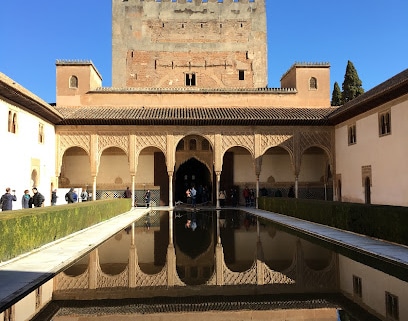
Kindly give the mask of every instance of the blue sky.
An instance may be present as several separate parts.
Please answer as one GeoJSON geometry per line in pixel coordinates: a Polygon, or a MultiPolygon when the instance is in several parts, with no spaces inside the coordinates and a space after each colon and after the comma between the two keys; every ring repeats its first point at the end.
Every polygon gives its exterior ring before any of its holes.
{"type": "MultiPolygon", "coordinates": [[[[296,62],[328,62],[331,66],[331,89],[336,80],[341,88],[348,59],[353,62],[366,91],[404,70],[408,67],[408,1],[404,0],[385,1],[381,0],[365,1],[346,0],[342,1],[279,1],[267,0],[268,44],[268,87],[280,87],[280,77],[296,62]]],[[[18,1],[4,1],[1,6],[0,27],[1,32],[0,71],[48,102],[55,102],[55,63],[57,59],[67,59],[92,60],[103,77],[103,86],[107,87],[111,86],[111,0],[32,1],[22,0],[18,1]]]]}

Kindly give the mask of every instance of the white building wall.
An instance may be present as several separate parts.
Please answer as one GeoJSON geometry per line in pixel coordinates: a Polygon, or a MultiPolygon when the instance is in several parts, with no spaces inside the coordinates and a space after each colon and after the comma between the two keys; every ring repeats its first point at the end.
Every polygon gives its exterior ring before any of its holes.
{"type": "Polygon", "coordinates": [[[343,201],[364,203],[365,199],[362,172],[362,166],[371,165],[372,173],[371,200],[372,204],[379,204],[403,206],[408,206],[408,182],[406,175],[408,168],[408,144],[406,140],[408,136],[408,95],[402,98],[339,125],[335,129],[336,160],[336,173],[341,174],[342,196],[343,201]],[[391,134],[379,137],[378,113],[391,108],[391,134]],[[356,123],[356,144],[348,146],[348,125],[356,123]]]}
{"type": "Polygon", "coordinates": [[[354,300],[384,316],[386,315],[385,292],[388,292],[398,297],[399,303],[399,320],[408,320],[408,297],[407,295],[408,283],[375,269],[354,261],[339,254],[339,276],[340,290],[348,297],[353,298],[353,275],[354,275],[362,279],[362,299],[356,298],[354,295],[354,300]]]}
{"type": "Polygon", "coordinates": [[[50,205],[51,184],[55,178],[55,163],[56,145],[55,130],[53,125],[34,115],[16,106],[10,104],[0,98],[0,136],[2,149],[0,161],[0,168],[2,168],[0,195],[5,192],[6,187],[16,190],[17,201],[13,203],[13,209],[21,209],[21,199],[25,189],[31,190],[33,183],[31,180],[31,176],[33,169],[38,169],[38,182],[37,187],[39,192],[45,196],[45,205],[50,205]],[[16,134],[8,132],[8,117],[9,109],[17,113],[17,121],[18,125],[16,134]],[[39,144],[39,126],[40,122],[44,127],[44,142],[39,144]]]}

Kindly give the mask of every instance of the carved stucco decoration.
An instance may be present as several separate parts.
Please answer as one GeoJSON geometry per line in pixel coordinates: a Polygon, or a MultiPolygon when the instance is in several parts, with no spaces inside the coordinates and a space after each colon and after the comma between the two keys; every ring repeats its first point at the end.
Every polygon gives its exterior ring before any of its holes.
{"type": "Polygon", "coordinates": [[[107,132],[98,135],[98,145],[99,157],[103,152],[104,150],[110,147],[117,147],[123,150],[126,155],[128,155],[129,143],[129,135],[126,133],[116,133],[118,132],[106,133],[107,132]]]}
{"type": "Polygon", "coordinates": [[[61,155],[61,159],[66,150],[67,150],[72,147],[79,147],[85,150],[88,154],[89,156],[90,152],[91,139],[89,133],[74,133],[76,134],[68,133],[59,133],[59,154],[61,155]]]}
{"type": "Polygon", "coordinates": [[[86,151],[87,154],[90,155],[91,145],[91,137],[89,133],[81,132],[74,133],[66,132],[62,132],[58,134],[59,140],[59,144],[57,162],[57,177],[59,174],[61,169],[63,156],[68,149],[74,147],[79,147],[86,151]]]}
{"type": "Polygon", "coordinates": [[[293,157],[294,151],[294,146],[293,135],[291,134],[264,134],[262,135],[261,136],[261,154],[263,155],[269,148],[276,147],[281,147],[284,149],[293,157]]]}
{"type": "Polygon", "coordinates": [[[321,130],[317,132],[315,131],[305,131],[299,132],[299,156],[303,154],[305,150],[311,147],[316,146],[321,148],[325,151],[331,162],[333,158],[332,155],[333,150],[332,137],[332,131],[321,131],[321,130]]]}
{"type": "Polygon", "coordinates": [[[78,276],[70,276],[62,272],[56,276],[56,290],[58,291],[74,289],[88,289],[89,287],[89,267],[85,272],[78,276]]]}
{"type": "Polygon", "coordinates": [[[179,132],[173,133],[174,141],[175,142],[174,151],[175,151],[177,146],[181,139],[191,136],[199,136],[204,138],[209,141],[211,147],[214,151],[215,146],[214,137],[214,133],[201,133],[194,131],[195,132],[181,133],[179,132]]]}
{"type": "Polygon", "coordinates": [[[300,131],[295,138],[295,172],[297,176],[299,172],[301,167],[301,161],[303,153],[310,147],[317,147],[322,149],[325,153],[332,168],[333,168],[333,146],[332,131],[328,130],[321,130],[315,131],[311,130],[305,131],[300,131]]]}
{"type": "Polygon", "coordinates": [[[229,149],[233,147],[242,147],[246,149],[250,152],[252,157],[254,158],[255,153],[254,149],[254,145],[255,141],[253,133],[229,133],[227,134],[223,134],[222,137],[222,154],[223,154],[229,149]]]}
{"type": "Polygon", "coordinates": [[[153,133],[141,132],[136,132],[138,133],[134,133],[135,137],[135,141],[136,147],[135,145],[136,154],[139,155],[142,150],[147,147],[155,147],[161,150],[165,156],[166,157],[167,157],[167,153],[166,149],[167,143],[167,134],[152,132],[153,133]]]}

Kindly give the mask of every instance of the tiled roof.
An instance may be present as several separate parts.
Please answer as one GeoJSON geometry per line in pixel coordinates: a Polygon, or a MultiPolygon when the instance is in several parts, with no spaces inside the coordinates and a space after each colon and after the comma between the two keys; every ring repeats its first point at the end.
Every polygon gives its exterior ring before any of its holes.
{"type": "Polygon", "coordinates": [[[220,125],[231,126],[241,125],[245,126],[252,125],[270,126],[271,125],[328,125],[328,115],[333,112],[333,108],[223,108],[212,107],[208,108],[164,107],[97,107],[93,106],[91,107],[57,107],[56,109],[64,116],[64,120],[58,123],[58,125],[172,125],[201,126],[220,125]]]}
{"type": "Polygon", "coordinates": [[[15,104],[21,108],[25,109],[53,123],[56,123],[62,120],[62,116],[57,110],[49,104],[4,74],[0,72],[0,97],[4,97],[15,104]]]}
{"type": "Polygon", "coordinates": [[[334,110],[332,114],[329,117],[331,122],[335,124],[339,123],[357,115],[361,114],[380,105],[402,96],[408,93],[408,68],[400,73],[382,83],[361,95],[346,103],[342,106],[334,110]]]}

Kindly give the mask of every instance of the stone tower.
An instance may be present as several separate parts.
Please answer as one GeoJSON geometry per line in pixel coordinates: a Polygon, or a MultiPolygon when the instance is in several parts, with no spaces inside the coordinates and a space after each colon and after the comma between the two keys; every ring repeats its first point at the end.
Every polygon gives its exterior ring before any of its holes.
{"type": "Polygon", "coordinates": [[[267,41],[265,0],[112,0],[112,87],[165,88],[257,88],[267,86],[267,41]]]}

